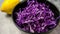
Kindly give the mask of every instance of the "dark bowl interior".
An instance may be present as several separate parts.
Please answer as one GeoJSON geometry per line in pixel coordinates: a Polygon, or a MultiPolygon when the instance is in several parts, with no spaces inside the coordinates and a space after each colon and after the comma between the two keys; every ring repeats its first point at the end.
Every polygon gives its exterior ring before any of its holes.
{"type": "MultiPolygon", "coordinates": [[[[15,21],[17,17],[18,16],[14,13],[16,12],[20,12],[18,10],[19,8],[23,8],[27,6],[27,1],[23,2],[22,2],[17,5],[14,9],[12,15],[13,20],[16,25],[17,25],[20,30],[19,25],[16,24],[18,22],[15,21]]],[[[51,6],[49,8],[52,10],[55,15],[54,16],[55,20],[59,15],[59,10],[56,8],[57,7],[48,1],[44,0],[45,1],[41,0],[37,0],[37,2],[41,3],[39,2],[44,3],[46,3],[44,4],[51,6]]],[[[58,19],[57,22],[57,26],[59,22],[59,21],[58,19]]],[[[29,31],[28,33],[30,33],[29,31]]]]}

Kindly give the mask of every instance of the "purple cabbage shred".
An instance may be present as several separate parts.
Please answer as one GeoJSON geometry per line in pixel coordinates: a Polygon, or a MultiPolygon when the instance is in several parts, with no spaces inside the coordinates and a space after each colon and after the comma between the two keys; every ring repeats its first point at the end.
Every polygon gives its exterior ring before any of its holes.
{"type": "Polygon", "coordinates": [[[38,33],[42,32],[46,32],[52,29],[57,25],[56,22],[55,17],[54,19],[54,14],[50,8],[49,7],[49,6],[44,3],[38,3],[37,1],[31,0],[33,1],[27,1],[28,5],[27,3],[27,7],[23,8],[21,8],[24,10],[21,10],[21,9],[20,7],[19,12],[15,13],[17,14],[17,18],[16,21],[18,25],[19,25],[22,30],[27,31],[33,33],[37,32],[38,33]]]}

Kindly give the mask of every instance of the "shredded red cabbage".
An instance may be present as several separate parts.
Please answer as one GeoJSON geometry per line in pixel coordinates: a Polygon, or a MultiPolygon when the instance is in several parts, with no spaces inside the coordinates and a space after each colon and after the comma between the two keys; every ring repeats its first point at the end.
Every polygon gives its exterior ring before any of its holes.
{"type": "Polygon", "coordinates": [[[38,33],[42,32],[46,32],[53,28],[57,25],[54,17],[54,13],[52,11],[49,7],[50,6],[48,6],[44,3],[37,3],[39,2],[32,0],[34,1],[28,1],[28,5],[27,3],[28,6],[24,8],[23,9],[22,11],[20,7],[19,12],[15,13],[17,14],[17,18],[16,21],[18,25],[19,25],[22,30],[27,31],[34,33],[37,32],[38,33]]]}

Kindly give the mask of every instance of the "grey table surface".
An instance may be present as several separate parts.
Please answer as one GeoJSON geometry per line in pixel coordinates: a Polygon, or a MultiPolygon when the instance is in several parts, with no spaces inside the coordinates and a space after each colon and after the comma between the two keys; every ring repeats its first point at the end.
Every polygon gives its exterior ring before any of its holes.
{"type": "MultiPolygon", "coordinates": [[[[15,25],[12,19],[12,17],[8,17],[7,14],[0,11],[0,34],[29,34],[27,33],[26,33],[18,29],[15,25]]],[[[51,32],[47,34],[60,34],[60,22],[59,25],[51,32]]],[[[50,1],[52,3],[60,10],[60,0],[47,0],[50,1]]],[[[0,0],[0,6],[1,4],[3,0],[0,0]]]]}

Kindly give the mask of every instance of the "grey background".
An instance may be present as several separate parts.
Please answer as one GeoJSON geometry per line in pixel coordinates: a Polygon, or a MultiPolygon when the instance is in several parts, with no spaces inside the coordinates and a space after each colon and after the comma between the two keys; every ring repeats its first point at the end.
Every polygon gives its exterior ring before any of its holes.
{"type": "Polygon", "coordinates": [[[0,7],[1,5],[3,1],[4,0],[0,0],[0,7]]]}
{"type": "MultiPolygon", "coordinates": [[[[7,14],[0,11],[0,34],[29,34],[27,33],[26,33],[18,29],[15,25],[12,19],[12,17],[8,17],[7,14]]],[[[51,32],[47,34],[60,34],[60,22],[59,25],[51,32]]],[[[60,0],[47,0],[49,1],[55,5],[56,5],[56,6],[60,11],[60,0]]],[[[0,0],[0,7],[1,5],[1,4],[3,0],[0,0]]]]}

